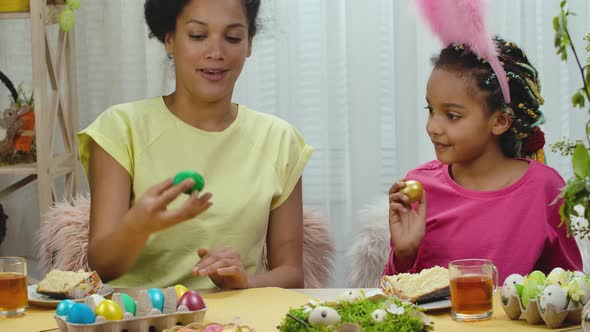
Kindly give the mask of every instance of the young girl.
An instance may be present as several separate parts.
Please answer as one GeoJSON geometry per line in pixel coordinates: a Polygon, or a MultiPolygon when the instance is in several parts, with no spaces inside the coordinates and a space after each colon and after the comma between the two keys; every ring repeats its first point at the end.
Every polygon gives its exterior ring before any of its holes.
{"type": "Polygon", "coordinates": [[[272,116],[256,112],[244,106],[232,103],[232,92],[246,59],[250,57],[260,0],[146,0],[145,17],[152,36],[162,42],[175,65],[176,89],[171,95],[114,106],[78,135],[82,162],[89,178],[92,199],[88,255],[90,265],[103,278],[118,287],[164,287],[182,283],[189,288],[242,288],[268,286],[303,288],[302,255],[302,202],[301,175],[312,151],[292,126],[272,116]],[[188,180],[173,186],[172,177],[181,170],[195,170],[204,176],[206,191],[214,193],[183,195],[195,182],[188,180]],[[262,272],[263,248],[268,247],[268,271],[262,272]]]}
{"type": "Polygon", "coordinates": [[[386,275],[408,272],[412,273],[437,265],[446,267],[451,260],[470,258],[485,258],[493,261],[499,271],[501,283],[511,273],[527,274],[536,269],[547,272],[556,267],[573,270],[582,270],[581,257],[574,238],[566,236],[566,227],[560,227],[559,202],[552,204],[565,183],[555,170],[535,160],[526,158],[542,148],[544,141],[539,126],[543,120],[543,115],[539,108],[542,103],[538,74],[521,49],[514,44],[500,39],[494,39],[509,85],[510,101],[507,105],[496,75],[487,61],[483,61],[465,44],[452,44],[441,51],[440,55],[433,60],[434,66],[427,85],[426,100],[429,114],[426,129],[435,149],[437,159],[410,171],[405,178],[422,182],[425,193],[415,209],[408,205],[408,197],[399,192],[405,185],[403,180],[392,185],[390,193],[389,225],[392,249],[384,271],[386,275]]]}

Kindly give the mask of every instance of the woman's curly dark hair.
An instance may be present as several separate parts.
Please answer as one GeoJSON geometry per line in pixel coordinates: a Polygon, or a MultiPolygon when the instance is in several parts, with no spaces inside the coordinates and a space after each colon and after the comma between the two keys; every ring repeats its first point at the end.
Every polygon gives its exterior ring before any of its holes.
{"type": "MultiPolygon", "coordinates": [[[[177,18],[186,5],[191,1],[189,0],[146,0],[144,7],[145,19],[150,31],[149,38],[156,38],[163,43],[165,43],[165,38],[167,33],[175,31],[177,18]]],[[[241,0],[248,20],[248,32],[250,37],[254,37],[258,29],[257,19],[260,5],[260,0],[241,0]]]]}
{"type": "MultiPolygon", "coordinates": [[[[538,132],[538,127],[543,121],[543,113],[539,110],[544,101],[540,94],[540,83],[537,71],[529,61],[524,52],[515,44],[496,37],[494,41],[497,46],[499,59],[502,64],[508,78],[511,101],[509,105],[505,104],[499,83],[489,63],[481,59],[470,50],[468,46],[461,44],[452,44],[443,49],[438,56],[432,59],[435,68],[441,68],[470,74],[480,91],[485,92],[485,102],[488,109],[494,111],[511,109],[512,116],[514,121],[510,129],[501,136],[500,141],[503,153],[510,157],[520,157],[530,152],[522,149],[527,143],[527,138],[538,132]]],[[[476,91],[468,91],[473,95],[476,91]]]]}

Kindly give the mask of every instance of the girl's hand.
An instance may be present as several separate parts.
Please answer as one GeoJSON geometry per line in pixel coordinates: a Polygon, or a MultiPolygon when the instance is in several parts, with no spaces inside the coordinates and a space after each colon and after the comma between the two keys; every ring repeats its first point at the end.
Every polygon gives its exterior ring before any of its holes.
{"type": "Polygon", "coordinates": [[[194,180],[188,179],[175,186],[172,179],[168,179],[155,185],[146,191],[143,195],[131,208],[125,215],[124,220],[139,232],[150,234],[167,228],[195,217],[208,209],[212,204],[209,199],[213,196],[209,193],[199,196],[198,192],[194,191],[190,196],[179,208],[172,210],[167,210],[167,205],[184,192],[190,189],[194,184],[194,180]]]}
{"type": "Polygon", "coordinates": [[[389,191],[389,227],[391,239],[393,243],[396,254],[405,255],[415,255],[425,235],[426,215],[426,193],[424,192],[419,202],[417,212],[408,204],[409,198],[398,191],[405,187],[404,178],[402,180],[393,184],[389,191]]]}
{"type": "Polygon", "coordinates": [[[248,275],[243,266],[240,255],[236,250],[230,247],[224,247],[210,252],[206,249],[202,248],[198,249],[198,254],[201,258],[200,262],[193,268],[193,276],[208,276],[217,287],[224,289],[243,289],[248,288],[248,275]]]}

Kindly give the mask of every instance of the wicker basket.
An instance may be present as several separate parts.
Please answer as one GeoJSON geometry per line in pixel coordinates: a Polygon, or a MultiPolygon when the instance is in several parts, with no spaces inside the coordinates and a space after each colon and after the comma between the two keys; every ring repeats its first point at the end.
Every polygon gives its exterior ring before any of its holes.
{"type": "Polygon", "coordinates": [[[35,116],[34,109],[31,109],[31,111],[27,112],[19,117],[24,121],[24,125],[21,128],[17,134],[14,139],[14,146],[16,152],[31,153],[33,146],[33,142],[35,135],[35,116]]]}
{"type": "Polygon", "coordinates": [[[35,137],[35,114],[33,105],[21,104],[16,104],[19,94],[10,79],[4,73],[0,72],[0,79],[8,89],[13,100],[7,108],[0,104],[0,114],[3,118],[1,126],[4,134],[0,139],[0,165],[10,165],[26,163],[31,163],[36,161],[35,137]]]}

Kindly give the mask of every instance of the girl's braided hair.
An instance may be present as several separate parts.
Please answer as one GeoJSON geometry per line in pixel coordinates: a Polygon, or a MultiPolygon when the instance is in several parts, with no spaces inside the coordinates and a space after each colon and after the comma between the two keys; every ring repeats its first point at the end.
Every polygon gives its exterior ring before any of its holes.
{"type": "MultiPolygon", "coordinates": [[[[539,92],[541,88],[538,73],[529,61],[524,52],[515,44],[496,37],[494,41],[498,49],[498,56],[507,76],[510,90],[511,102],[506,105],[496,76],[489,64],[476,55],[465,44],[452,44],[443,49],[437,57],[433,58],[434,67],[470,73],[480,91],[485,92],[485,104],[491,112],[501,110],[506,112],[514,119],[511,128],[501,136],[500,142],[503,153],[510,157],[530,157],[543,147],[544,143],[543,133],[538,126],[543,123],[544,117],[539,107],[545,102],[539,92]]],[[[477,91],[470,91],[474,96],[477,91]]]]}

